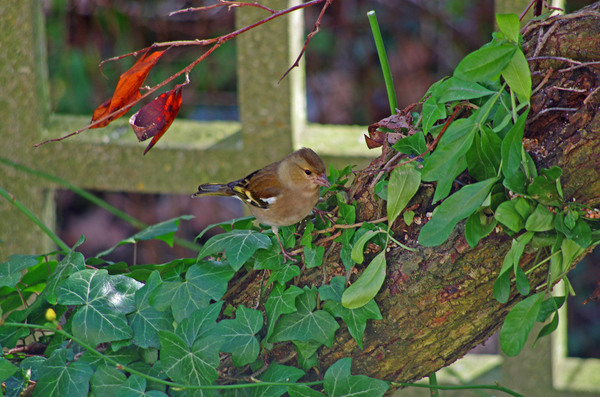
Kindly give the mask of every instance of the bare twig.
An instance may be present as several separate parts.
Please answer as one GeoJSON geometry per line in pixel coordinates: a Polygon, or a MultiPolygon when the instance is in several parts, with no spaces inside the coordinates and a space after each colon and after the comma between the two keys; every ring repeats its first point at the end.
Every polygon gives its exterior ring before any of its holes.
{"type": "Polygon", "coordinates": [[[278,82],[279,83],[290,73],[292,69],[299,66],[299,62],[305,52],[308,45],[313,36],[319,32],[321,21],[326,9],[327,9],[333,0],[325,0],[325,3],[316,21],[312,31],[309,34],[306,39],[303,47],[300,53],[296,59],[294,63],[283,75],[278,82]]]}
{"type": "Polygon", "coordinates": [[[228,6],[227,7],[229,10],[236,7],[256,7],[265,10],[274,15],[275,11],[263,5],[259,4],[256,1],[252,3],[246,2],[219,0],[219,3],[214,4],[209,6],[197,7],[192,7],[171,12],[169,15],[170,16],[188,12],[194,12],[205,11],[216,8],[228,6]]]}
{"type": "MultiPolygon", "coordinates": [[[[196,66],[224,43],[248,31],[277,18],[295,11],[313,6],[325,2],[330,4],[332,0],[313,0],[282,10],[278,11],[263,19],[232,32],[212,39],[196,41],[185,41],[177,42],[179,46],[186,45],[206,45],[213,44],[210,48],[198,58],[186,67],[155,86],[150,88],[146,93],[135,100],[105,116],[97,120],[83,128],[61,137],[47,140],[33,145],[34,147],[38,147],[50,142],[61,141],[72,136],[77,135],[102,123],[126,109],[128,110],[164,86],[183,74],[187,74],[196,66]]],[[[124,57],[141,53],[141,50],[119,57],[113,59],[120,59],[124,57]]],[[[145,49],[154,48],[163,46],[163,44],[158,43],[145,49]]],[[[243,3],[247,5],[253,3],[243,3]]]]}

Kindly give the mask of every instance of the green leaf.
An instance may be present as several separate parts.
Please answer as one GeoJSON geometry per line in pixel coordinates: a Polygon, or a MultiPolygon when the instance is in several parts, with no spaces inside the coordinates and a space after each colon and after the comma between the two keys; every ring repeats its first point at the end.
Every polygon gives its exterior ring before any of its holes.
{"type": "Polygon", "coordinates": [[[386,269],[386,265],[385,250],[382,250],[371,262],[359,277],[349,288],[345,290],[342,296],[342,305],[349,309],[356,309],[362,307],[367,304],[370,300],[374,298],[379,291],[385,279],[386,269]]]}
{"type": "Polygon", "coordinates": [[[364,260],[364,247],[368,240],[369,240],[373,237],[378,234],[383,233],[383,231],[377,230],[368,230],[360,237],[352,247],[351,258],[355,263],[362,264],[364,260]]]}
{"type": "Polygon", "coordinates": [[[12,364],[10,361],[3,357],[0,357],[0,382],[3,383],[7,379],[13,375],[19,368],[12,364]]]}
{"type": "Polygon", "coordinates": [[[419,171],[415,168],[413,164],[409,163],[394,169],[391,174],[388,186],[387,205],[388,224],[390,228],[398,216],[406,206],[410,200],[416,193],[420,187],[421,175],[419,171]]]}
{"type": "Polygon", "coordinates": [[[103,364],[98,367],[91,378],[90,385],[92,394],[96,396],[106,395],[104,396],[116,395],[116,392],[127,379],[124,373],[113,366],[103,364]]]}
{"type": "Polygon", "coordinates": [[[89,382],[93,374],[93,370],[89,365],[77,361],[67,364],[66,354],[68,350],[60,349],[53,352],[52,354],[39,370],[39,377],[33,395],[35,397],[61,397],[66,396],[73,397],[82,396],[88,396],[89,382]]]}
{"type": "Polygon", "coordinates": [[[517,289],[521,295],[525,296],[529,294],[530,290],[530,285],[527,276],[521,267],[517,265],[515,268],[515,272],[516,282],[517,289]]]}
{"type": "Polygon", "coordinates": [[[216,369],[219,364],[219,356],[218,351],[219,347],[218,338],[212,337],[202,338],[197,340],[190,349],[182,338],[172,332],[162,331],[158,333],[161,346],[160,355],[160,361],[166,374],[175,381],[181,382],[192,385],[208,385],[214,382],[218,378],[218,374],[216,369]]]}
{"type": "Polygon", "coordinates": [[[178,228],[180,220],[189,220],[195,217],[191,215],[184,215],[149,226],[130,237],[121,241],[114,246],[96,255],[96,259],[109,254],[119,247],[126,244],[133,244],[139,241],[142,241],[156,239],[163,241],[172,247],[174,235],[178,228]]]}
{"type": "Polygon", "coordinates": [[[401,153],[416,155],[420,155],[426,151],[427,147],[425,137],[422,131],[417,131],[412,135],[410,135],[401,139],[393,145],[393,149],[401,153]]]}
{"type": "Polygon", "coordinates": [[[538,340],[543,337],[549,335],[556,330],[559,322],[559,315],[558,311],[556,311],[551,321],[547,324],[545,324],[539,332],[534,343],[534,347],[538,340]]]}
{"type": "Polygon", "coordinates": [[[566,296],[558,296],[556,297],[551,297],[543,301],[537,320],[539,322],[545,322],[551,314],[557,311],[563,305],[566,300],[566,296]]]}
{"type": "Polygon", "coordinates": [[[475,99],[494,94],[495,92],[488,89],[481,85],[471,81],[464,80],[454,77],[450,77],[437,86],[434,90],[432,94],[436,99],[438,104],[442,104],[448,102],[475,99]]]}
{"type": "MultiPolygon", "coordinates": [[[[132,337],[133,333],[126,320],[125,315],[119,308],[123,305],[132,306],[128,301],[133,300],[133,295],[129,292],[124,293],[116,289],[114,281],[116,276],[108,276],[107,270],[96,270],[86,269],[73,274],[61,284],[57,297],[58,303],[64,305],[81,305],[71,319],[72,332],[87,343],[95,346],[100,343],[120,340],[132,337]]],[[[142,284],[134,280],[130,279],[138,289],[142,287],[142,284]]]]}
{"type": "Polygon", "coordinates": [[[492,45],[483,47],[467,55],[457,66],[454,72],[454,76],[463,80],[477,82],[475,81],[497,80],[501,72],[510,61],[514,53],[517,51],[518,47],[513,44],[501,44],[499,45],[492,45]]]}
{"type": "Polygon", "coordinates": [[[366,397],[383,396],[389,387],[388,383],[382,380],[371,378],[364,375],[351,375],[351,358],[342,358],[329,367],[324,376],[324,388],[328,396],[333,397],[351,396],[356,397],[366,397]]]}
{"type": "Polygon", "coordinates": [[[234,273],[228,263],[204,261],[190,267],[186,273],[186,282],[174,281],[164,281],[150,296],[150,303],[160,311],[171,307],[173,315],[176,321],[180,322],[196,310],[208,306],[210,300],[219,300],[227,290],[227,283],[234,273]]]}
{"type": "Polygon", "coordinates": [[[468,151],[472,144],[477,127],[473,118],[461,119],[457,120],[450,125],[442,137],[433,153],[424,163],[421,178],[425,181],[434,181],[447,176],[447,170],[462,156],[468,151]]]}
{"type": "Polygon", "coordinates": [[[378,307],[374,300],[369,301],[366,305],[357,309],[349,309],[342,306],[341,301],[344,290],[345,280],[344,276],[336,276],[331,279],[330,285],[324,285],[319,288],[319,295],[325,302],[322,308],[336,317],[340,317],[347,325],[350,333],[361,349],[367,321],[370,319],[380,320],[382,317],[378,307]]]}
{"type": "Polygon", "coordinates": [[[520,259],[525,249],[526,245],[530,242],[534,235],[534,232],[526,232],[521,235],[517,238],[512,240],[511,247],[509,251],[504,258],[502,266],[500,272],[501,275],[508,271],[516,268],[519,264],[520,259]]]}
{"type": "Polygon", "coordinates": [[[539,313],[543,299],[544,293],[537,293],[516,304],[508,314],[500,331],[500,344],[503,352],[509,356],[516,356],[521,350],[526,342],[527,338],[535,323],[539,313]]]}
{"type": "Polygon", "coordinates": [[[502,76],[513,92],[519,97],[520,101],[528,103],[530,99],[532,91],[532,84],[531,75],[528,63],[523,52],[521,50],[517,50],[512,57],[510,61],[502,72],[502,76]]]}
{"type": "Polygon", "coordinates": [[[22,276],[22,271],[38,264],[41,257],[36,255],[19,255],[15,254],[10,256],[7,262],[0,263],[0,287],[8,286],[9,287],[14,288],[20,280],[22,276]]]}
{"type": "Polygon", "coordinates": [[[500,138],[487,127],[483,126],[480,133],[476,133],[473,144],[466,154],[466,158],[469,174],[479,181],[491,178],[498,175],[498,170],[501,158],[499,154],[500,152],[501,142],[500,138]]]}
{"type": "Polygon", "coordinates": [[[204,308],[195,311],[188,317],[182,320],[178,325],[175,333],[183,339],[189,348],[191,348],[196,340],[203,338],[205,338],[213,333],[213,331],[217,325],[217,320],[224,302],[222,301],[218,301],[204,308]]]}
{"type": "Polygon", "coordinates": [[[510,179],[517,173],[521,165],[522,157],[522,143],[525,125],[526,120],[529,112],[529,108],[525,112],[520,115],[515,123],[511,128],[502,141],[501,147],[502,165],[502,171],[505,178],[510,179]]]}
{"type": "Polygon", "coordinates": [[[307,268],[312,268],[316,267],[321,266],[325,250],[325,246],[318,246],[314,248],[305,246],[304,248],[305,264],[307,268]]]}
{"type": "Polygon", "coordinates": [[[307,342],[311,340],[324,344],[329,347],[332,346],[334,335],[339,326],[333,317],[328,313],[322,310],[314,310],[316,306],[316,292],[305,287],[302,295],[299,295],[296,300],[297,311],[289,314],[283,314],[277,324],[271,337],[271,342],[276,342],[294,340],[302,342],[307,342]]]}
{"type": "Polygon", "coordinates": [[[525,226],[525,219],[517,208],[522,201],[525,201],[525,199],[519,197],[509,201],[505,201],[500,204],[497,208],[495,212],[494,216],[497,221],[516,233],[523,229],[525,226]]]}
{"type": "Polygon", "coordinates": [[[518,44],[519,40],[520,24],[519,17],[515,14],[509,13],[507,14],[496,14],[496,22],[498,26],[500,31],[505,35],[507,39],[513,42],[518,44]]]}
{"type": "MultiPolygon", "coordinates": [[[[299,368],[272,363],[262,376],[258,377],[262,382],[282,383],[293,383],[300,379],[306,373],[299,368]]],[[[263,387],[255,387],[251,389],[251,397],[277,397],[282,395],[287,391],[287,386],[267,386],[263,387]]]]}
{"type": "Polygon", "coordinates": [[[498,181],[498,178],[490,178],[490,179],[465,186],[448,198],[437,207],[431,219],[421,230],[418,239],[420,244],[424,246],[436,246],[442,244],[449,236],[457,223],[461,220],[467,217],[477,210],[486,198],[494,184],[498,181]]]}
{"type": "Polygon", "coordinates": [[[557,189],[556,181],[548,179],[546,176],[538,176],[533,179],[527,190],[529,196],[536,200],[540,203],[549,206],[560,206],[562,202],[561,197],[557,189]]]}
{"type": "Polygon", "coordinates": [[[580,246],[579,244],[572,240],[567,238],[563,240],[561,246],[562,256],[563,272],[567,271],[575,260],[585,251],[585,248],[580,246]]]}
{"type": "Polygon", "coordinates": [[[423,133],[427,134],[432,126],[439,120],[446,117],[446,110],[444,104],[438,104],[435,98],[431,97],[423,104],[422,111],[422,125],[423,133]]]}
{"type": "Polygon", "coordinates": [[[265,336],[265,340],[269,340],[277,321],[282,314],[288,314],[297,311],[295,304],[296,297],[303,294],[303,290],[293,285],[289,286],[286,290],[284,285],[280,284],[275,284],[265,304],[265,308],[267,319],[267,335],[265,336]]]}
{"type": "Polygon", "coordinates": [[[432,202],[437,202],[446,198],[450,192],[454,183],[456,179],[467,167],[466,156],[461,156],[453,162],[449,163],[446,172],[438,179],[434,195],[432,202]]]}
{"type": "Polygon", "coordinates": [[[510,296],[510,281],[511,275],[508,271],[500,274],[494,283],[493,288],[493,294],[496,300],[500,303],[506,303],[510,296]]]}
{"type": "Polygon", "coordinates": [[[317,367],[319,364],[317,353],[318,349],[323,345],[321,343],[313,341],[302,342],[298,341],[293,341],[294,346],[296,350],[297,356],[298,365],[305,370],[309,370],[313,367],[317,367]]]}
{"type": "Polygon", "coordinates": [[[85,261],[84,257],[81,253],[73,251],[69,251],[65,257],[60,261],[54,271],[50,274],[45,288],[42,294],[51,305],[57,304],[57,295],[56,295],[61,283],[70,275],[78,271],[85,269],[85,261]]]}
{"type": "Polygon", "coordinates": [[[319,392],[305,385],[297,384],[295,385],[291,385],[287,390],[290,397],[326,397],[325,394],[319,392]]]}
{"type": "Polygon", "coordinates": [[[342,200],[338,200],[338,204],[339,210],[338,209],[339,217],[337,223],[340,224],[351,224],[355,223],[356,215],[355,216],[356,207],[353,205],[347,204],[342,200]]]}
{"type": "Polygon", "coordinates": [[[494,218],[488,218],[481,210],[470,215],[467,219],[465,226],[465,237],[468,243],[471,247],[475,247],[481,239],[489,235],[494,229],[497,223],[494,218]]]}
{"type": "Polygon", "coordinates": [[[220,351],[232,353],[233,364],[239,367],[254,362],[258,356],[260,349],[259,343],[255,336],[262,327],[263,323],[262,311],[249,309],[242,305],[237,308],[235,320],[224,320],[220,321],[215,331],[217,336],[224,341],[220,351]]]}
{"type": "Polygon", "coordinates": [[[154,271],[148,279],[145,285],[135,293],[135,300],[136,310],[132,313],[128,315],[128,321],[133,331],[133,340],[134,344],[143,348],[157,348],[160,346],[158,336],[159,331],[173,331],[173,318],[170,311],[159,311],[150,304],[149,299],[151,292],[160,285],[161,281],[158,271],[154,271]]]}
{"type": "Polygon", "coordinates": [[[135,396],[145,397],[146,383],[146,379],[136,374],[131,374],[127,379],[117,390],[115,394],[116,397],[137,397],[135,396]]]}
{"type": "Polygon", "coordinates": [[[530,231],[539,232],[548,231],[554,229],[554,214],[545,206],[539,203],[536,208],[532,214],[527,218],[525,225],[526,230],[530,231]]]}
{"type": "Polygon", "coordinates": [[[272,245],[271,240],[268,236],[258,232],[250,230],[233,230],[230,232],[216,235],[210,238],[203,247],[197,256],[199,259],[218,252],[225,250],[228,262],[235,271],[239,270],[246,261],[253,255],[255,251],[261,248],[268,248],[272,245]]]}
{"type": "Polygon", "coordinates": [[[272,272],[269,280],[269,284],[275,282],[284,285],[289,281],[296,277],[300,275],[300,269],[297,265],[293,265],[285,265],[281,268],[272,272]]]}

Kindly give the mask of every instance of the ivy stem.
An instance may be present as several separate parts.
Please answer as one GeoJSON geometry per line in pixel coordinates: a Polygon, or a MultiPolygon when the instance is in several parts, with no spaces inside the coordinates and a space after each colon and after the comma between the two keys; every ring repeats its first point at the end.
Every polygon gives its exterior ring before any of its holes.
{"type": "Polygon", "coordinates": [[[397,99],[394,87],[392,74],[391,73],[385,48],[378,23],[375,11],[371,10],[367,14],[371,28],[377,51],[380,62],[388,97],[391,114],[395,114],[397,107],[397,99]]]}
{"type": "Polygon", "coordinates": [[[24,205],[11,194],[4,189],[0,187],[0,195],[7,199],[9,202],[16,206],[19,210],[33,221],[45,234],[49,236],[52,241],[62,250],[69,251],[70,247],[55,233],[50,229],[33,213],[24,205]]]}
{"type": "MultiPolygon", "coordinates": [[[[279,382],[266,382],[258,381],[255,383],[249,383],[233,385],[192,385],[168,381],[148,375],[144,373],[122,364],[118,361],[110,356],[106,356],[92,346],[84,342],[80,339],[69,333],[61,329],[48,325],[31,324],[7,322],[0,325],[8,327],[14,327],[47,330],[63,336],[75,342],[88,351],[105,361],[112,364],[117,368],[126,372],[138,375],[144,378],[167,386],[184,389],[197,389],[210,390],[233,389],[238,389],[248,387],[286,386],[289,386],[293,383],[279,382]]],[[[304,385],[310,386],[323,384],[323,380],[310,382],[300,383],[304,385]]]]}

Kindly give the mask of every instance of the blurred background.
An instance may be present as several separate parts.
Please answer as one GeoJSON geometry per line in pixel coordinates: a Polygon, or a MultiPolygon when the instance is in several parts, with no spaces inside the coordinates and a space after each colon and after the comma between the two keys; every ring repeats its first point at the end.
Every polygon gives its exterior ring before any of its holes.
{"type": "MultiPolygon", "coordinates": [[[[305,54],[308,121],[316,123],[369,125],[389,115],[389,105],[366,13],[375,9],[385,42],[400,108],[419,101],[431,84],[450,73],[462,57],[489,41],[494,27],[494,1],[490,0],[345,0],[333,2],[323,19],[320,32],[312,39],[305,54]]],[[[132,65],[131,58],[105,64],[101,73],[98,66],[102,60],[141,49],[157,42],[211,38],[234,31],[234,12],[225,8],[168,16],[170,12],[180,9],[212,4],[217,1],[149,0],[44,0],[45,7],[52,108],[53,112],[90,115],[96,107],[111,96],[119,76],[132,65]]],[[[181,221],[178,235],[191,240],[208,225],[244,215],[242,205],[236,199],[220,198],[191,199],[189,195],[181,196],[155,195],[112,192],[94,192],[105,200],[143,222],[152,224],[184,214],[195,215],[192,221],[181,221]]],[[[238,120],[236,89],[235,42],[230,41],[197,66],[190,75],[191,83],[183,92],[183,105],[178,117],[200,120],[238,120]]],[[[72,246],[82,234],[88,239],[81,248],[85,256],[94,255],[138,231],[69,191],[58,191],[57,196],[59,236],[72,246]]],[[[569,356],[600,358],[600,311],[598,302],[581,304],[594,290],[600,277],[600,251],[596,250],[570,274],[578,295],[569,299],[569,356]]],[[[171,248],[162,242],[153,241],[119,247],[107,259],[131,262],[134,255],[138,263],[160,263],[184,256],[194,256],[193,252],[177,247],[171,248]]],[[[185,67],[204,51],[199,47],[184,47],[170,50],[148,76],[147,85],[154,85],[185,67]]],[[[311,30],[320,10],[319,6],[305,10],[306,34],[311,30]]],[[[568,12],[592,3],[583,0],[568,1],[568,12]]],[[[199,183],[228,181],[199,181],[190,181],[190,196],[199,183]]],[[[496,352],[495,343],[489,343],[479,351],[496,352]]],[[[220,229],[212,229],[202,239],[207,239],[220,229]]],[[[241,177],[254,170],[242,170],[241,177]]]]}

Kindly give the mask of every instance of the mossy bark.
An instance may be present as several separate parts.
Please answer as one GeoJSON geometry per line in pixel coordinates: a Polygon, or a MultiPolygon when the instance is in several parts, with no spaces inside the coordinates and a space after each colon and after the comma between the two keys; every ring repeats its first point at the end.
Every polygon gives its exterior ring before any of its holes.
{"type": "MultiPolygon", "coordinates": [[[[433,187],[424,183],[412,204],[418,203],[417,216],[423,220],[420,225],[414,223],[409,227],[396,227],[394,233],[406,244],[417,249],[413,253],[398,247],[390,247],[387,256],[387,278],[376,300],[383,314],[383,320],[369,322],[364,339],[364,348],[360,349],[344,329],[338,331],[333,347],[320,349],[319,358],[323,370],[341,357],[353,357],[353,372],[393,381],[408,381],[422,378],[453,362],[498,331],[508,311],[523,297],[513,292],[507,304],[500,304],[493,298],[492,287],[512,239],[502,233],[494,233],[472,249],[466,242],[460,224],[445,243],[438,247],[428,248],[416,245],[416,236],[434,207],[431,202],[433,187]]],[[[574,14],[531,23],[524,28],[524,48],[533,76],[534,95],[526,131],[527,148],[538,165],[547,168],[556,164],[564,169],[562,180],[565,199],[596,207],[600,204],[600,126],[598,110],[600,103],[600,65],[589,63],[600,61],[600,5],[596,4],[574,14]]],[[[373,193],[372,182],[377,173],[362,172],[358,175],[351,190],[358,203],[360,220],[374,220],[381,216],[384,208],[373,193]]],[[[329,275],[340,272],[342,265],[334,250],[328,257],[325,272],[329,275]]],[[[533,288],[546,282],[547,267],[542,266],[528,276],[533,288]]],[[[301,283],[319,285],[324,274],[316,273],[302,277],[301,283]]],[[[522,266],[530,266],[536,253],[526,252],[521,261],[522,266]]],[[[366,169],[378,169],[387,159],[378,158],[366,169]]],[[[246,296],[239,299],[256,302],[256,295],[252,298],[246,296]]],[[[286,356],[285,351],[279,351],[278,357],[286,356]]],[[[258,280],[254,284],[256,288],[262,283],[258,280]]],[[[253,288],[245,288],[250,295],[253,288]]],[[[289,346],[280,349],[293,349],[289,346]]]]}

